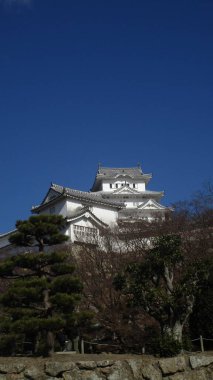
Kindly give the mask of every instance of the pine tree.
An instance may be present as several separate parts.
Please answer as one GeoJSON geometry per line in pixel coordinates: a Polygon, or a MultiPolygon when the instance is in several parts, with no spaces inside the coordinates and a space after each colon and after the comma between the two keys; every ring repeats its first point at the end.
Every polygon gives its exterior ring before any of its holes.
{"type": "Polygon", "coordinates": [[[63,234],[62,232],[66,224],[66,220],[63,216],[59,215],[44,215],[46,214],[41,215],[32,216],[27,220],[17,220],[16,225],[17,231],[10,236],[9,242],[17,246],[30,247],[38,247],[40,252],[44,251],[45,246],[55,245],[67,241],[68,237],[63,234]]]}
{"type": "Polygon", "coordinates": [[[4,317],[1,318],[0,329],[8,337],[15,334],[17,340],[21,336],[25,339],[33,341],[34,353],[39,342],[44,341],[43,353],[52,353],[54,349],[55,336],[62,328],[66,334],[70,335],[76,327],[78,319],[83,317],[76,312],[76,306],[81,296],[82,286],[79,280],[74,274],[74,267],[66,262],[66,255],[61,253],[26,253],[11,257],[0,264],[0,277],[13,280],[8,289],[0,296],[0,302],[2,307],[1,312],[4,317]]]}

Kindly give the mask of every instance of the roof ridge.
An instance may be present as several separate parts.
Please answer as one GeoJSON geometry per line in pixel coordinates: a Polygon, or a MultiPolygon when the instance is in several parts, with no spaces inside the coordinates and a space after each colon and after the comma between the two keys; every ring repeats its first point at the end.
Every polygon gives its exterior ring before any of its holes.
{"type": "Polygon", "coordinates": [[[64,187],[60,185],[57,185],[52,183],[51,186],[52,189],[58,190],[61,194],[62,195],[64,194],[70,196],[81,196],[88,200],[99,202],[116,207],[122,207],[123,205],[122,203],[111,200],[105,199],[100,195],[102,194],[96,194],[98,193],[88,191],[84,191],[73,189],[68,187],[64,187]]]}
{"type": "Polygon", "coordinates": [[[131,167],[107,167],[101,166],[100,169],[108,169],[113,170],[128,169],[139,169],[140,171],[141,168],[137,166],[131,167]]]}

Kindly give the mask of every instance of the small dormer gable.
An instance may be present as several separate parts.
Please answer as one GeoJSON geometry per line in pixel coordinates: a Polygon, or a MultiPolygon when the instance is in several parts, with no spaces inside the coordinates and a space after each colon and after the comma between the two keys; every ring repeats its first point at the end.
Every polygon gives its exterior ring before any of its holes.
{"type": "Polygon", "coordinates": [[[44,198],[42,202],[41,201],[41,205],[43,205],[50,202],[51,201],[59,196],[62,193],[60,193],[51,186],[44,198]]]}
{"type": "Polygon", "coordinates": [[[102,228],[107,228],[108,226],[108,225],[98,218],[90,209],[85,207],[79,212],[78,212],[67,218],[67,222],[70,223],[77,223],[82,220],[87,222],[88,221],[97,227],[102,228]]]}
{"type": "Polygon", "coordinates": [[[121,180],[125,180],[127,181],[128,179],[132,181],[134,178],[134,176],[130,174],[125,174],[126,173],[122,174],[118,174],[114,176],[115,181],[116,180],[120,180],[123,181],[121,180]]]}
{"type": "Polygon", "coordinates": [[[154,200],[152,199],[150,199],[146,202],[144,202],[138,206],[138,209],[151,210],[162,210],[167,209],[165,208],[167,207],[163,206],[154,200]]]}
{"type": "Polygon", "coordinates": [[[121,187],[116,189],[116,190],[113,191],[113,194],[139,194],[139,192],[133,188],[128,187],[130,186],[125,185],[121,187]]]}

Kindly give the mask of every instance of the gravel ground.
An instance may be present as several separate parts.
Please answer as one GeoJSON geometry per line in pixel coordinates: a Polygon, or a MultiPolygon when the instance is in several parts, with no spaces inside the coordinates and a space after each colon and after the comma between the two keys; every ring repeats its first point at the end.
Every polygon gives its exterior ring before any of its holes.
{"type": "Polygon", "coordinates": [[[65,353],[67,354],[55,354],[50,357],[45,358],[41,357],[25,357],[21,356],[17,357],[0,357],[0,364],[6,364],[8,363],[19,364],[21,363],[26,365],[27,367],[35,365],[37,367],[42,368],[47,361],[63,362],[70,361],[76,362],[81,361],[93,361],[112,360],[117,361],[115,360],[136,359],[141,359],[145,362],[155,359],[152,356],[144,355],[118,354],[83,354],[85,355],[79,354],[71,354],[65,353]]]}

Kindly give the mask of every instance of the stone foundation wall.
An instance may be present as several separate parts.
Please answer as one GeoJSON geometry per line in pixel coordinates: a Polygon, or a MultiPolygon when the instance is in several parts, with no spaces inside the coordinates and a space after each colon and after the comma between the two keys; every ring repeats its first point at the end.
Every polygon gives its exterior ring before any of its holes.
{"type": "Polygon", "coordinates": [[[77,360],[73,357],[68,356],[62,360],[56,356],[49,360],[37,359],[12,358],[8,359],[0,358],[0,380],[24,380],[28,379],[35,380],[55,380],[59,379],[64,380],[213,380],[213,355],[203,354],[197,354],[188,356],[179,356],[174,358],[158,359],[148,359],[144,356],[124,359],[120,360],[96,360],[92,361],[86,360],[77,360]]]}

